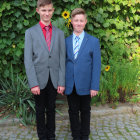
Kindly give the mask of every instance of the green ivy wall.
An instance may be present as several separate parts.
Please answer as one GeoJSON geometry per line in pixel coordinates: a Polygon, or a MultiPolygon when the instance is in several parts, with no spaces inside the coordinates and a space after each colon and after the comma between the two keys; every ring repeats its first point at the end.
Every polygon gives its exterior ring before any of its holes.
{"type": "MultiPolygon", "coordinates": [[[[72,29],[71,24],[69,28],[66,25],[66,21],[61,15],[64,10],[71,12],[74,8],[80,7],[84,8],[88,16],[88,22],[85,30],[90,34],[100,39],[102,58],[102,70],[101,83],[103,84],[101,87],[101,92],[107,95],[113,92],[113,93],[117,92],[116,96],[110,99],[115,100],[119,98],[118,89],[123,90],[123,86],[116,82],[114,83],[117,87],[111,91],[108,89],[115,85],[111,84],[108,88],[103,86],[107,79],[112,83],[115,80],[119,78],[119,76],[114,79],[113,75],[116,70],[116,75],[120,73],[119,67],[122,71],[122,73],[126,73],[128,68],[133,66],[137,66],[139,63],[140,54],[140,50],[138,42],[140,35],[140,0],[54,0],[55,11],[53,16],[52,23],[60,28],[64,30],[66,37],[71,33],[72,29]],[[105,71],[106,65],[110,65],[110,71],[105,71]],[[129,67],[124,68],[125,65],[129,67]],[[104,88],[107,91],[103,91],[104,88]]],[[[23,61],[24,43],[24,38],[25,30],[35,24],[39,22],[39,16],[35,13],[36,5],[36,0],[1,0],[0,3],[0,78],[8,78],[10,74],[10,68],[12,63],[14,69],[14,73],[20,73],[21,77],[25,75],[24,65],[23,61]]],[[[139,77],[130,77],[127,81],[138,78],[139,77]]],[[[137,75],[138,71],[134,72],[133,69],[130,74],[134,73],[137,75]]],[[[137,82],[135,82],[136,85],[130,90],[134,90],[136,88],[137,82]]],[[[106,98],[103,100],[110,100],[106,98]]],[[[128,75],[122,75],[123,77],[128,75]]],[[[124,89],[126,90],[126,86],[124,89]]]]}

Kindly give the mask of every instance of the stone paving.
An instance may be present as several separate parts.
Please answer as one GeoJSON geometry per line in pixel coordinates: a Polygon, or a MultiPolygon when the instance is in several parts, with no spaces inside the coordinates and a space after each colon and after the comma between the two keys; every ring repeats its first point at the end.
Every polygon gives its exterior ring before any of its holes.
{"type": "MultiPolygon", "coordinates": [[[[104,109],[98,108],[93,108],[91,112],[91,129],[90,140],[140,140],[140,119],[139,114],[137,110],[133,111],[127,110],[129,109],[125,107],[125,111],[124,112],[124,108],[113,109],[109,108],[102,108],[104,109]]],[[[32,126],[24,127],[16,123],[12,125],[9,125],[5,123],[5,125],[0,123],[0,140],[38,140],[35,127],[32,126]]],[[[67,109],[62,110],[63,116],[61,116],[58,114],[56,114],[56,139],[59,140],[72,140],[70,128],[69,124],[69,120],[68,116],[67,109]]]]}

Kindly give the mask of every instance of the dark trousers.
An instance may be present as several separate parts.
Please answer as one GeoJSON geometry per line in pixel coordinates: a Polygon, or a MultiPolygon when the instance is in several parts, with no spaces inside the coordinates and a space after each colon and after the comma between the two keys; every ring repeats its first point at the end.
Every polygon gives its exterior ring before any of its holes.
{"type": "Polygon", "coordinates": [[[55,104],[57,92],[58,91],[54,88],[50,78],[49,79],[47,85],[42,91],[41,89],[41,94],[39,95],[34,95],[35,101],[36,116],[37,130],[38,135],[39,139],[40,140],[55,140],[55,104]]]}
{"type": "Polygon", "coordinates": [[[75,88],[74,87],[72,94],[67,96],[68,103],[69,107],[69,115],[71,127],[72,134],[73,140],[88,140],[88,139],[90,132],[90,112],[91,108],[90,105],[91,99],[90,95],[82,95],[84,96],[77,95],[75,88]]]}

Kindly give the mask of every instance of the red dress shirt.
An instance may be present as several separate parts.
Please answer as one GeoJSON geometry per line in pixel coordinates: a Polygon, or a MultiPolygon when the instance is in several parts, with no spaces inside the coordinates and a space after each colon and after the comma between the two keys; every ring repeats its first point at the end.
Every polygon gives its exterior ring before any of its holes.
{"type": "MultiPolygon", "coordinates": [[[[46,40],[46,34],[45,25],[40,21],[39,23],[41,27],[43,34],[46,40]]],[[[50,33],[50,39],[51,41],[52,33],[52,26],[51,21],[49,25],[50,27],[49,31],[50,33]]]]}

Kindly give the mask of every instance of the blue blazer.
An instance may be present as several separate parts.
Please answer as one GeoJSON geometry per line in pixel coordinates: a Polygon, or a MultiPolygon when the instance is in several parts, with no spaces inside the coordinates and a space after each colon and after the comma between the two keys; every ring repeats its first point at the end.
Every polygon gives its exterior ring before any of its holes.
{"type": "Polygon", "coordinates": [[[73,46],[73,35],[70,35],[70,36],[66,38],[66,53],[67,51],[66,58],[66,85],[65,94],[67,95],[71,94],[75,83],[77,94],[82,95],[86,95],[90,94],[90,90],[99,90],[100,73],[101,69],[101,62],[100,47],[99,40],[85,32],[85,35],[80,48],[77,58],[74,61],[73,46]]]}

